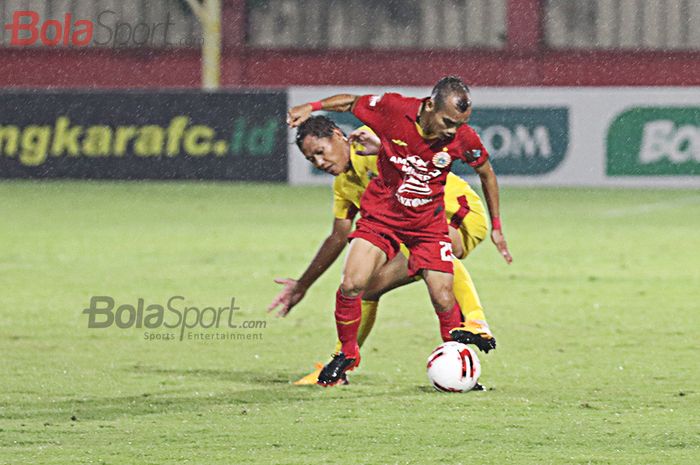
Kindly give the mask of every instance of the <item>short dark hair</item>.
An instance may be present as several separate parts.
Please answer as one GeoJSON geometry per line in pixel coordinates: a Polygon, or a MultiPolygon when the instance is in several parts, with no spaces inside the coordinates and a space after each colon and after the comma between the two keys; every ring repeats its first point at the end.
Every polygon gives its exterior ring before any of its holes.
{"type": "Polygon", "coordinates": [[[431,97],[435,104],[437,110],[444,108],[446,101],[451,96],[457,96],[458,98],[456,105],[459,111],[462,113],[466,112],[471,104],[471,99],[468,97],[470,92],[468,86],[464,83],[462,79],[456,76],[446,76],[439,80],[431,92],[431,97]]]}
{"type": "Polygon", "coordinates": [[[317,116],[312,116],[301,124],[297,129],[296,137],[295,141],[300,150],[302,149],[303,141],[309,134],[319,138],[331,137],[336,129],[340,130],[336,123],[327,117],[325,116],[319,115],[317,116]]]}

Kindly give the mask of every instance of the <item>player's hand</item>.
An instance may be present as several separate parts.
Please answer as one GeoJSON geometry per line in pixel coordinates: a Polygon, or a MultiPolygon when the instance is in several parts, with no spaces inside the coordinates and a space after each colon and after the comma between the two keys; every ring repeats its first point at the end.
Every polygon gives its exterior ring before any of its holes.
{"type": "Polygon", "coordinates": [[[300,125],[305,121],[311,117],[313,111],[311,104],[306,104],[298,105],[288,110],[287,120],[287,124],[292,128],[298,127],[300,125]]]}
{"type": "Polygon", "coordinates": [[[377,135],[364,129],[357,129],[350,134],[348,139],[352,143],[356,143],[362,145],[364,149],[355,152],[359,155],[373,155],[378,153],[381,148],[381,141],[377,135]]]}
{"type": "Polygon", "coordinates": [[[282,306],[276,314],[277,317],[285,317],[298,302],[302,300],[305,294],[306,290],[301,287],[296,280],[288,278],[284,279],[278,277],[275,282],[284,286],[281,292],[279,293],[268,307],[267,311],[269,313],[276,309],[278,306],[282,306]]]}
{"type": "Polygon", "coordinates": [[[499,252],[503,257],[508,264],[512,263],[513,259],[508,249],[507,244],[501,229],[493,229],[491,233],[491,238],[493,242],[496,246],[499,252]]]}

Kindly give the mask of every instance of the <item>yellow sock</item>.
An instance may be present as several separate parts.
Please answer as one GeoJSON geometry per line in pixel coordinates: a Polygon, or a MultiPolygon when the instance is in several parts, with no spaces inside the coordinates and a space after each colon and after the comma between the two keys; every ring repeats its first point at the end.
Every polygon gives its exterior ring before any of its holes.
{"type": "Polygon", "coordinates": [[[453,260],[454,270],[454,291],[455,297],[460,306],[463,315],[466,320],[480,320],[486,322],[486,318],[476,289],[469,273],[462,262],[459,260],[453,260]]]}
{"type": "MultiPolygon", "coordinates": [[[[368,301],[362,300],[362,312],[360,325],[358,329],[358,345],[361,347],[374,326],[379,301],[368,301]]],[[[339,340],[336,344],[336,352],[340,351],[341,344],[339,340]]]]}
{"type": "Polygon", "coordinates": [[[361,347],[371,331],[375,323],[378,306],[379,301],[368,301],[362,300],[362,317],[358,332],[358,345],[361,347]]]}

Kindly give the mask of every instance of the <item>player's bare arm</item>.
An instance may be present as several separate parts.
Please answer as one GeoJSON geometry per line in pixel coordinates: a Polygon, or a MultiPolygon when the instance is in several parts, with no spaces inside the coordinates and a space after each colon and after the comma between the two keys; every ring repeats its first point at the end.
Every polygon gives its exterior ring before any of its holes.
{"type": "Polygon", "coordinates": [[[291,108],[288,112],[287,122],[290,127],[295,128],[308,119],[314,111],[321,110],[340,112],[348,112],[352,110],[355,103],[359,96],[347,94],[339,94],[321,100],[316,102],[302,104],[291,108]]]}
{"type": "Polygon", "coordinates": [[[352,220],[335,218],[331,232],[321,245],[311,262],[298,280],[287,278],[276,278],[275,282],[284,286],[281,292],[277,295],[268,308],[268,313],[280,307],[276,317],[285,317],[295,305],[301,301],[307,291],[315,282],[335,261],[345,247],[348,236],[352,228],[352,220]]]}
{"type": "Polygon", "coordinates": [[[482,187],[492,223],[491,239],[508,264],[512,263],[512,257],[508,249],[507,245],[500,222],[499,199],[499,191],[497,179],[494,171],[490,162],[487,159],[484,163],[474,168],[480,178],[482,187]]]}

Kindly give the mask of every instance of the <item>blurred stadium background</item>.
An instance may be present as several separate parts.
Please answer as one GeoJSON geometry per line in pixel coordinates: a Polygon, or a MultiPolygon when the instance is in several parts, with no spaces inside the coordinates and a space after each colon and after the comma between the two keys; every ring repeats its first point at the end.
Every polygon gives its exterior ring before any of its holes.
{"type": "MultiPolygon", "coordinates": [[[[698,86],[700,82],[700,3],[692,0],[441,0],[437,1],[303,0],[208,0],[204,3],[182,0],[145,1],[139,0],[62,1],[8,0],[1,3],[0,87],[6,90],[1,121],[6,126],[0,174],[5,177],[208,178],[287,181],[294,183],[323,182],[323,176],[305,175],[297,157],[291,156],[287,167],[280,161],[297,152],[284,143],[283,107],[350,87],[357,93],[397,89],[412,95],[424,95],[439,77],[449,74],[461,75],[474,89],[477,107],[473,122],[483,133],[505,183],[565,185],[654,185],[698,187],[698,86]],[[19,157],[25,128],[31,124],[52,126],[53,135],[64,125],[96,126],[86,152],[67,157],[49,134],[52,155],[42,160],[42,134],[25,135],[28,154],[19,157]],[[142,129],[122,138],[122,148],[116,147],[117,125],[167,127],[178,114],[190,119],[166,134],[178,134],[164,158],[152,138],[138,144],[142,150],[133,150],[142,129]],[[202,89],[229,94],[221,98],[174,95],[173,91],[202,89]],[[16,104],[23,91],[44,102],[39,111],[16,104]],[[214,130],[190,133],[183,147],[176,146],[184,130],[199,124],[214,130]],[[81,19],[94,25],[88,36],[73,36],[81,19]],[[137,107],[133,91],[148,91],[147,103],[137,107]],[[103,105],[89,95],[107,91],[103,105]],[[148,111],[155,104],[163,111],[148,111]]],[[[358,121],[339,119],[349,128],[358,121]]]]}
{"type": "MultiPolygon", "coordinates": [[[[699,463],[697,339],[700,268],[700,0],[0,0],[0,289],[0,463],[418,463],[699,463]],[[330,309],[340,270],[337,263],[286,320],[267,318],[262,341],[155,343],[135,329],[88,330],[83,310],[92,295],[110,295],[120,302],[161,302],[182,293],[194,304],[224,304],[234,294],[243,319],[258,320],[277,291],[272,278],[299,275],[331,225],[329,177],[311,169],[299,154],[284,123],[287,107],[342,91],[426,95],[435,81],[447,74],[461,75],[474,91],[474,122],[488,147],[502,187],[503,225],[516,261],[509,269],[486,243],[467,260],[499,341],[499,350],[482,358],[488,393],[456,397],[437,396],[425,389],[424,358],[438,342],[424,289],[414,285],[388,296],[362,366],[348,390],[298,390],[288,384],[327,357],[335,337],[330,309]],[[355,441],[346,442],[340,432],[351,432],[355,441]]],[[[359,123],[347,115],[330,115],[347,131],[359,123]]]]}
{"type": "MultiPolygon", "coordinates": [[[[700,4],[692,0],[439,0],[435,1],[307,0],[220,0],[222,43],[222,86],[357,85],[429,85],[446,73],[462,74],[475,86],[607,86],[614,85],[680,86],[698,85],[697,55],[700,44],[700,4]],[[430,66],[415,66],[430,57],[430,66]]],[[[9,24],[15,10],[35,10],[42,19],[62,19],[67,11],[76,18],[97,21],[99,14],[109,9],[117,14],[104,17],[106,22],[159,24],[170,13],[173,23],[167,39],[176,46],[167,46],[161,35],[143,48],[132,42],[116,50],[91,44],[85,49],[34,47],[28,50],[8,47],[9,33],[3,29],[3,69],[0,84],[4,87],[121,88],[197,88],[200,84],[198,45],[202,36],[202,29],[184,0],[50,0],[4,0],[0,6],[2,24],[9,24]]],[[[105,42],[107,31],[99,29],[95,40],[105,42]]]]}

